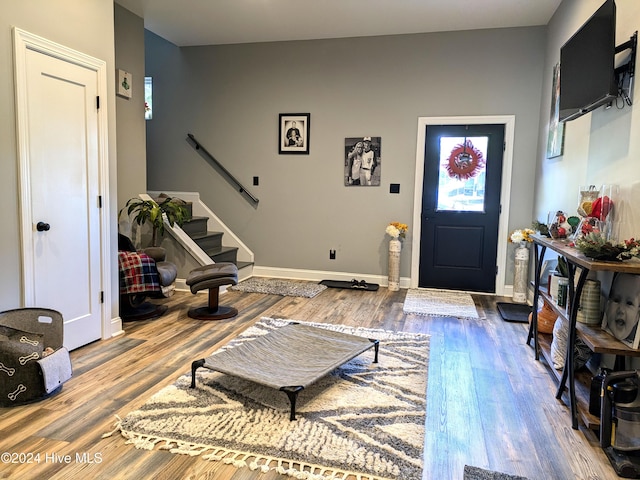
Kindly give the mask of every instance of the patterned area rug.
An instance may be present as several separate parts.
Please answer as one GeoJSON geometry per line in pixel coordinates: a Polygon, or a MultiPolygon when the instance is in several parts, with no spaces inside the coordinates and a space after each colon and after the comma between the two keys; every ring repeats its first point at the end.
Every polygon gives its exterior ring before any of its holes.
{"type": "Polygon", "coordinates": [[[467,293],[444,290],[428,289],[410,289],[407,293],[403,308],[403,313],[412,313],[421,315],[438,316],[445,316],[463,318],[479,318],[474,302],[471,296],[467,293]]]}
{"type": "Polygon", "coordinates": [[[486,470],[476,467],[465,465],[464,470],[464,475],[463,480],[527,480],[527,477],[516,476],[503,473],[486,470]]]}
{"type": "Polygon", "coordinates": [[[230,290],[251,293],[275,294],[276,295],[300,297],[313,298],[328,287],[315,283],[305,283],[279,279],[252,277],[234,286],[230,287],[230,290]]]}
{"type": "MultiPolygon", "coordinates": [[[[191,374],[187,374],[153,396],[140,408],[119,421],[114,432],[118,431],[132,444],[141,449],[165,449],[173,453],[199,455],[205,460],[219,461],[264,472],[274,471],[301,479],[420,480],[422,476],[429,336],[314,323],[310,325],[381,340],[379,364],[373,364],[373,350],[367,351],[299,393],[297,405],[297,420],[289,421],[289,403],[285,393],[227,375],[203,369],[197,371],[197,389],[190,389],[191,374]]],[[[225,347],[229,348],[285,325],[291,321],[264,318],[225,347]]]]}

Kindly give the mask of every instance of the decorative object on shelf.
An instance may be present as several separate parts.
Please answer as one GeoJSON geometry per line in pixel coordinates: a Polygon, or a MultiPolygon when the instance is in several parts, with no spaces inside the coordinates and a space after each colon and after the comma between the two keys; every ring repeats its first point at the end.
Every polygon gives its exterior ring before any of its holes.
{"type": "MultiPolygon", "coordinates": [[[[548,227],[551,238],[558,239],[566,238],[568,234],[570,234],[572,230],[571,224],[568,221],[567,217],[563,211],[556,211],[555,213],[549,212],[548,219],[548,227]]],[[[579,223],[579,221],[575,224],[579,223]]]]}
{"type": "Polygon", "coordinates": [[[597,325],[601,323],[601,311],[600,307],[601,299],[601,285],[599,280],[587,279],[584,284],[580,298],[580,304],[577,313],[576,320],[579,322],[590,325],[597,325]]]}
{"type": "Polygon", "coordinates": [[[474,177],[483,169],[485,162],[482,152],[474,146],[470,139],[466,139],[463,143],[455,146],[450,154],[445,166],[448,172],[450,177],[459,180],[467,180],[474,177]]]}
{"type": "Polygon", "coordinates": [[[614,278],[611,286],[601,326],[600,327],[629,347],[634,349],[638,349],[640,345],[640,329],[638,329],[638,325],[640,314],[640,275],[624,273],[617,273],[614,278]]]}
{"type": "Polygon", "coordinates": [[[395,222],[391,222],[386,228],[386,234],[392,237],[389,243],[388,289],[391,291],[399,291],[400,267],[400,256],[402,245],[401,238],[405,238],[408,227],[406,224],[395,222]]]}
{"type": "Polygon", "coordinates": [[[164,230],[164,215],[172,228],[176,223],[179,227],[191,218],[185,202],[178,198],[174,198],[166,196],[161,196],[157,202],[153,200],[145,200],[138,198],[131,198],[119,212],[118,220],[125,210],[127,215],[135,215],[133,219],[137,225],[142,225],[149,221],[152,227],[152,246],[158,246],[159,237],[163,236],[164,230]]]}
{"type": "Polygon", "coordinates": [[[581,187],[580,194],[579,205],[577,210],[579,215],[583,217],[579,225],[575,230],[574,241],[585,235],[592,233],[602,234],[603,238],[613,244],[617,243],[617,225],[615,221],[614,206],[620,188],[616,185],[602,185],[598,192],[593,184],[588,187],[581,187]]]}
{"type": "Polygon", "coordinates": [[[516,244],[514,266],[513,301],[517,303],[527,303],[528,279],[529,279],[528,272],[530,253],[529,245],[533,240],[532,236],[535,232],[530,228],[514,230],[509,237],[509,241],[516,244]]]}
{"type": "MultiPolygon", "coordinates": [[[[549,304],[544,300],[543,305],[537,312],[538,331],[539,333],[552,334],[555,322],[558,316],[553,310],[549,304]]],[[[532,313],[529,316],[529,321],[531,321],[532,313]]]]}
{"type": "Polygon", "coordinates": [[[606,233],[598,231],[599,232],[591,232],[576,239],[573,244],[579,251],[589,258],[600,261],[623,261],[640,256],[640,243],[633,238],[626,240],[621,243],[613,243],[606,238],[606,233]]]}
{"type": "MultiPolygon", "coordinates": [[[[560,316],[555,322],[552,333],[553,337],[550,349],[551,356],[554,368],[557,370],[563,369],[565,365],[567,345],[568,343],[568,332],[569,322],[567,319],[560,316]]],[[[579,338],[577,338],[574,347],[574,371],[583,367],[589,360],[593,353],[585,343],[579,338]]]]}
{"type": "Polygon", "coordinates": [[[532,222],[532,229],[538,232],[542,235],[546,237],[550,237],[550,235],[548,225],[547,225],[536,220],[532,222]]]}
{"type": "Polygon", "coordinates": [[[288,154],[309,155],[310,127],[310,113],[284,113],[279,115],[279,154],[288,154]]]}

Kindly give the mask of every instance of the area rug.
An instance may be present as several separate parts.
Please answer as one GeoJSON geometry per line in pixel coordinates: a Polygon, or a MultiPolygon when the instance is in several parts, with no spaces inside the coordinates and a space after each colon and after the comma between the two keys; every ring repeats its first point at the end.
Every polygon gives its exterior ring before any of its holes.
{"type": "Polygon", "coordinates": [[[526,304],[518,304],[502,302],[497,302],[496,305],[499,313],[504,321],[511,322],[528,323],[528,317],[532,310],[532,307],[526,304]]]}
{"type": "MultiPolygon", "coordinates": [[[[310,325],[381,340],[379,364],[372,363],[374,351],[368,350],[299,393],[297,404],[297,420],[289,421],[289,403],[285,393],[227,375],[203,369],[197,371],[197,389],[190,389],[191,375],[187,374],[153,396],[139,409],[119,420],[113,433],[119,431],[129,444],[141,449],[164,449],[176,454],[199,455],[205,460],[218,461],[267,473],[272,470],[296,478],[312,480],[422,480],[429,336],[315,323],[310,325]]],[[[290,320],[264,318],[225,347],[230,348],[287,324],[290,320]]]]}
{"type": "Polygon", "coordinates": [[[412,313],[421,315],[454,317],[463,318],[479,318],[473,299],[469,294],[462,292],[458,292],[446,290],[426,289],[408,289],[403,307],[403,313],[412,313]]]}
{"type": "Polygon", "coordinates": [[[476,467],[465,465],[464,470],[464,475],[463,480],[527,480],[527,477],[516,476],[498,472],[492,471],[487,470],[476,467]]]}
{"type": "Polygon", "coordinates": [[[327,288],[326,286],[314,283],[306,283],[290,281],[290,280],[253,277],[241,282],[237,285],[230,287],[230,290],[251,293],[275,294],[275,295],[299,297],[312,298],[319,294],[327,288]]]}

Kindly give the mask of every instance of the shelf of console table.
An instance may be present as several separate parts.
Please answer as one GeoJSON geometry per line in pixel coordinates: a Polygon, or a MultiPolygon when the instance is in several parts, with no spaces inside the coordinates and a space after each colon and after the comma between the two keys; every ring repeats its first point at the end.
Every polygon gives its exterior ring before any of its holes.
{"type": "Polygon", "coordinates": [[[538,305],[539,296],[543,297],[557,313],[569,321],[569,336],[566,355],[565,367],[560,375],[554,368],[550,358],[548,341],[543,341],[542,335],[537,332],[537,311],[534,307],[527,341],[528,345],[533,338],[536,360],[541,352],[560,381],[555,398],[561,399],[566,386],[569,391],[569,405],[574,429],[578,428],[578,412],[580,412],[585,425],[591,428],[596,425],[597,419],[588,413],[588,393],[585,401],[583,388],[584,378],[575,378],[581,375],[574,372],[574,345],[578,336],[595,353],[612,354],[618,356],[640,356],[640,350],[631,349],[597,326],[592,326],[576,322],[578,307],[583,286],[589,271],[601,271],[640,274],[640,262],[622,262],[594,261],[585,256],[565,240],[555,240],[537,235],[533,236],[535,259],[534,305],[538,305]],[[567,312],[558,307],[540,285],[542,265],[547,248],[566,258],[569,268],[569,307],[567,312]],[[574,280],[579,270],[577,285],[574,280]]]}

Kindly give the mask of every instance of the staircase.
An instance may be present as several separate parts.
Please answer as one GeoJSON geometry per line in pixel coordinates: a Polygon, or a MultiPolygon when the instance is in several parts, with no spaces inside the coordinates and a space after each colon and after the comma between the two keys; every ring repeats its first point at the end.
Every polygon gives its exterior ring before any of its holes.
{"type": "MultiPolygon", "coordinates": [[[[226,262],[230,262],[236,264],[239,269],[252,265],[252,262],[238,262],[237,258],[238,248],[236,247],[224,246],[222,240],[224,233],[208,231],[208,217],[200,216],[192,216],[189,221],[184,223],[181,228],[215,263],[226,262]]],[[[188,202],[187,205],[190,215],[192,215],[192,203],[188,202]]]]}

